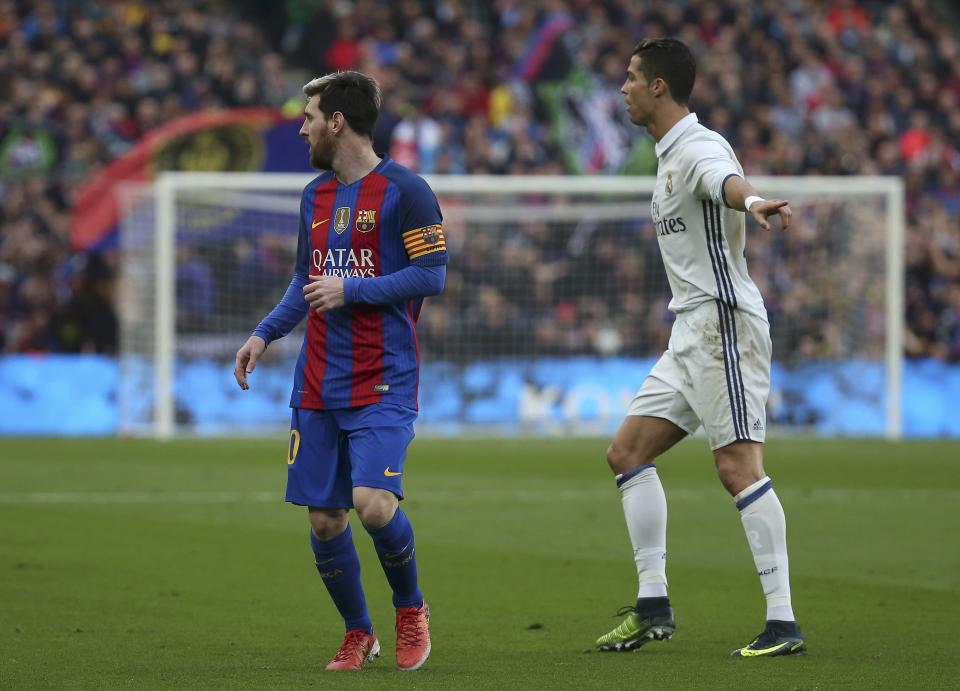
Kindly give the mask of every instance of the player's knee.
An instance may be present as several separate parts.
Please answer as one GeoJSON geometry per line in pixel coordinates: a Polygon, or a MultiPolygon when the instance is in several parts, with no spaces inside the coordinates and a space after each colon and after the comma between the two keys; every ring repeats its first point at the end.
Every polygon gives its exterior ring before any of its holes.
{"type": "Polygon", "coordinates": [[[608,464],[614,473],[619,474],[626,472],[642,464],[652,462],[652,458],[647,458],[648,454],[644,454],[642,450],[638,449],[630,449],[622,446],[616,443],[611,443],[607,450],[606,456],[608,464]]]}
{"type": "Polygon", "coordinates": [[[744,489],[764,477],[762,462],[751,455],[716,453],[715,462],[720,481],[731,495],[736,495],[744,489]]]}
{"type": "Polygon", "coordinates": [[[743,483],[742,474],[739,469],[731,463],[717,461],[717,468],[718,477],[726,490],[732,495],[736,495],[739,491],[738,487],[743,483]]]}
{"type": "Polygon", "coordinates": [[[309,518],[314,535],[321,541],[329,541],[341,534],[346,529],[348,522],[347,511],[343,509],[321,509],[311,508],[309,511],[309,518]]]}
{"type": "Polygon", "coordinates": [[[613,444],[612,444],[607,448],[606,455],[607,463],[614,472],[620,472],[618,469],[622,464],[624,460],[624,455],[619,447],[613,444]]]}
{"type": "Polygon", "coordinates": [[[383,527],[393,518],[398,506],[398,500],[392,492],[371,488],[354,488],[354,503],[358,516],[366,529],[375,530],[383,527]]]}

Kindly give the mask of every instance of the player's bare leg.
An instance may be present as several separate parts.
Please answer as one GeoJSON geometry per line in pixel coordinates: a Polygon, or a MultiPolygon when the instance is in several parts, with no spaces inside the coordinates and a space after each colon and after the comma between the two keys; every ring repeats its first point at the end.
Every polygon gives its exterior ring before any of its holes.
{"type": "Polygon", "coordinates": [[[310,507],[307,512],[313,533],[318,539],[325,542],[333,539],[344,532],[349,525],[347,511],[343,509],[327,509],[315,507],[310,507]]]}
{"type": "Polygon", "coordinates": [[[739,441],[714,450],[715,463],[720,481],[731,495],[736,495],[752,484],[765,477],[763,465],[763,443],[747,441],[739,441]]]}
{"type": "Polygon", "coordinates": [[[377,530],[388,524],[394,516],[399,506],[399,502],[397,498],[392,492],[377,488],[357,486],[353,488],[353,500],[357,515],[367,530],[377,530]]]}
{"type": "Polygon", "coordinates": [[[714,451],[716,465],[721,482],[735,500],[767,601],[766,627],[749,645],[733,651],[734,656],[749,657],[789,655],[802,652],[805,648],[803,638],[795,619],[791,604],[785,518],[782,506],[763,468],[763,443],[749,441],[738,441],[714,451]]]}
{"type": "Polygon", "coordinates": [[[685,431],[666,419],[647,416],[627,416],[607,450],[607,460],[616,477],[637,568],[639,587],[636,605],[622,609],[618,614],[628,614],[615,629],[597,639],[597,646],[603,651],[624,651],[635,650],[648,641],[668,639],[673,635],[675,624],[667,595],[667,583],[665,575],[666,543],[666,502],[664,493],[653,461],[687,435],[685,431]]]}
{"type": "Polygon", "coordinates": [[[353,487],[354,504],[361,521],[373,539],[375,548],[386,576],[393,590],[393,601],[396,608],[396,630],[397,638],[396,661],[400,670],[414,670],[423,665],[432,650],[429,632],[429,608],[419,588],[413,531],[405,513],[400,509],[397,497],[390,491],[369,487],[353,487]]]}
{"type": "Polygon", "coordinates": [[[682,429],[667,419],[638,415],[630,415],[625,418],[607,450],[607,461],[614,474],[625,474],[641,465],[652,463],[659,456],[671,448],[688,434],[682,429]]]}
{"type": "Polygon", "coordinates": [[[330,671],[349,671],[358,670],[366,663],[379,655],[380,645],[373,631],[360,579],[360,566],[352,536],[346,510],[310,507],[308,513],[311,526],[311,543],[315,556],[317,569],[334,603],[344,620],[346,633],[338,651],[326,668],[330,671]]]}

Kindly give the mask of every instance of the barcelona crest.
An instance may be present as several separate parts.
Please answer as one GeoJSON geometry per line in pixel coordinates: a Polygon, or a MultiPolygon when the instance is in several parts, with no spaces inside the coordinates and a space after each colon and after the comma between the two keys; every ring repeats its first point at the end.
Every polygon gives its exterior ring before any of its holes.
{"type": "Polygon", "coordinates": [[[334,217],[334,229],[338,234],[342,234],[349,226],[351,211],[350,207],[337,207],[334,217]]]}
{"type": "Polygon", "coordinates": [[[432,253],[446,251],[444,232],[441,224],[435,224],[413,229],[401,234],[409,259],[413,260],[432,253]]]}
{"type": "Polygon", "coordinates": [[[376,221],[376,210],[358,210],[355,226],[358,231],[362,233],[370,232],[374,229],[376,221]]]}
{"type": "Polygon", "coordinates": [[[440,225],[432,225],[424,228],[422,235],[424,243],[428,245],[435,245],[440,239],[440,225]]]}

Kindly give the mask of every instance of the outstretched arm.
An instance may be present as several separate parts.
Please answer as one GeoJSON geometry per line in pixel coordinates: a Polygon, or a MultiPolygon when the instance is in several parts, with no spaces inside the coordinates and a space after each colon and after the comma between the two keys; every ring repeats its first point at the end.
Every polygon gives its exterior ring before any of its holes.
{"type": "Polygon", "coordinates": [[[787,200],[780,199],[766,200],[759,196],[751,184],[738,175],[729,175],[723,183],[723,192],[727,205],[731,208],[749,212],[763,229],[769,231],[771,227],[767,220],[769,216],[779,215],[783,231],[789,227],[792,215],[792,211],[787,200]],[[750,200],[749,209],[745,203],[750,200]]]}
{"type": "Polygon", "coordinates": [[[303,287],[303,296],[311,308],[321,312],[339,308],[346,304],[360,303],[369,304],[391,304],[439,294],[443,288],[445,280],[445,265],[431,266],[411,265],[392,274],[371,278],[365,278],[310,275],[311,282],[303,287]]]}

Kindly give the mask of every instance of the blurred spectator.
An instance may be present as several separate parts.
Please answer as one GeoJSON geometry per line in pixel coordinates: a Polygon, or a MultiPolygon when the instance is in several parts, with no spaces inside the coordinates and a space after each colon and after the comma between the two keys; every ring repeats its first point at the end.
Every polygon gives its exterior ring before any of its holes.
{"type": "Polygon", "coordinates": [[[99,254],[91,254],[86,257],[82,267],[71,280],[73,295],[57,317],[55,332],[60,351],[68,352],[113,354],[117,353],[117,322],[113,307],[115,302],[114,289],[114,267],[110,266],[107,258],[99,254]]]}
{"type": "Polygon", "coordinates": [[[189,331],[204,330],[211,322],[215,314],[215,278],[209,263],[195,254],[194,248],[182,242],[177,248],[176,267],[176,312],[178,329],[189,331]]]}

